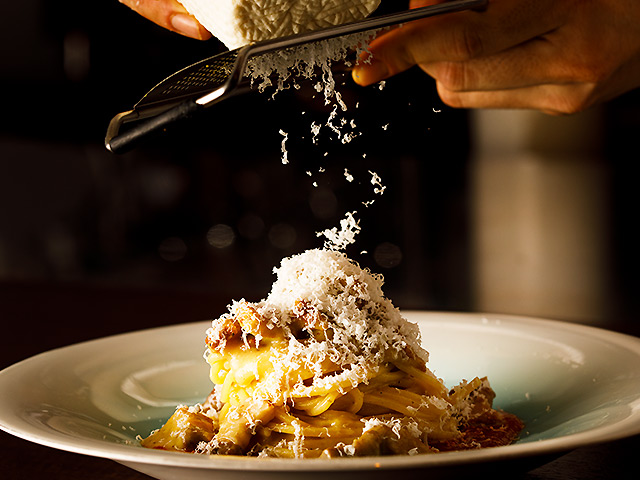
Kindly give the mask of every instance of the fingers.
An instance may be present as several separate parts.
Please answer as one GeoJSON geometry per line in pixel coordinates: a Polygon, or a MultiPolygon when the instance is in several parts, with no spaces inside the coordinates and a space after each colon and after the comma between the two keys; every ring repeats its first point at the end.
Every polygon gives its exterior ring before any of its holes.
{"type": "Polygon", "coordinates": [[[144,17],[161,26],[167,29],[192,38],[203,40],[211,38],[211,34],[195,20],[177,0],[120,0],[120,2],[126,5],[144,17]]]}
{"type": "MultiPolygon", "coordinates": [[[[570,69],[567,66],[572,59],[568,58],[570,53],[558,48],[555,39],[549,38],[543,36],[499,53],[463,62],[456,62],[446,61],[420,65],[421,68],[450,91],[485,91],[522,88],[547,83],[564,84],[588,79],[586,75],[581,76],[577,62],[572,61],[574,68],[570,69]]],[[[585,71],[590,69],[584,66],[585,71]]]]}
{"type": "Polygon", "coordinates": [[[567,70],[565,59],[560,55],[555,56],[550,53],[554,48],[550,41],[541,38],[535,39],[501,53],[465,62],[438,62],[420,67],[436,80],[439,94],[444,103],[454,107],[475,108],[533,108],[551,113],[573,113],[587,106],[589,94],[588,83],[579,84],[572,71],[567,70]]]}
{"type": "MultiPolygon", "coordinates": [[[[579,112],[597,103],[605,102],[640,86],[640,56],[633,57],[632,50],[627,51],[617,42],[603,34],[595,36],[601,48],[597,49],[588,44],[585,51],[598,54],[591,56],[584,54],[585,50],[571,48],[561,35],[556,44],[561,48],[555,49],[552,41],[530,42],[542,46],[541,51],[535,48],[517,47],[507,54],[496,55],[493,64],[490,60],[477,71],[463,74],[468,83],[451,81],[451,76],[442,73],[443,65],[422,66],[436,79],[438,92],[445,105],[461,108],[527,108],[554,114],[570,114],[579,112]],[[553,50],[549,57],[541,52],[553,50]],[[526,53],[520,55],[519,49],[526,53]]],[[[640,53],[640,43],[634,50],[640,53]]]]}
{"type": "Polygon", "coordinates": [[[572,114],[584,110],[593,104],[592,86],[588,84],[574,84],[558,85],[546,84],[527,87],[501,90],[485,91],[457,92],[448,90],[441,84],[437,82],[438,93],[443,102],[451,107],[458,108],[531,109],[554,115],[572,114]]]}
{"type": "MultiPolygon", "coordinates": [[[[550,0],[493,0],[484,12],[467,11],[443,15],[412,22],[384,34],[375,39],[370,46],[371,55],[354,68],[354,80],[360,85],[369,85],[401,72],[417,64],[431,64],[442,61],[467,61],[503,51],[551,31],[558,27],[562,22],[560,14],[548,14],[547,4],[550,0]]],[[[422,0],[415,0],[414,5],[429,3],[422,0]]],[[[566,10],[557,8],[556,12],[566,10]]]]}

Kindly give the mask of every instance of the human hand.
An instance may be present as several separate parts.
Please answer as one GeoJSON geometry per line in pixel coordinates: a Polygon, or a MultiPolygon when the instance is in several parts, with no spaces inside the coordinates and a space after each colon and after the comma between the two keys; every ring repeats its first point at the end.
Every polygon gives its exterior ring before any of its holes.
{"type": "Polygon", "coordinates": [[[211,38],[211,34],[195,20],[177,0],[118,0],[146,18],[167,29],[192,38],[203,40],[211,38]]]}
{"type": "MultiPolygon", "coordinates": [[[[360,62],[353,71],[354,80],[363,86],[375,83],[417,65],[436,80],[438,92],[443,102],[453,107],[474,108],[528,108],[554,114],[574,113],[600,102],[604,102],[640,86],[640,3],[636,0],[491,0],[484,12],[466,11],[415,21],[381,35],[370,44],[371,64],[360,62]]],[[[411,0],[411,8],[440,2],[435,0],[411,0]]]]}

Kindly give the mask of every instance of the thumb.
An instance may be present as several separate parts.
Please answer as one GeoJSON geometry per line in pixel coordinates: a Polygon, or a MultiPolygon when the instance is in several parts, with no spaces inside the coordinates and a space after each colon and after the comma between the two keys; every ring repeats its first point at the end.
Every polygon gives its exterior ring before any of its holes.
{"type": "Polygon", "coordinates": [[[353,69],[352,74],[354,81],[358,84],[364,86],[370,85],[407,70],[418,63],[411,49],[413,43],[407,41],[407,32],[408,26],[393,29],[377,37],[369,46],[369,50],[362,55],[353,69]]]}
{"type": "MultiPolygon", "coordinates": [[[[356,83],[364,86],[373,84],[408,69],[418,63],[409,49],[412,46],[407,44],[407,31],[409,27],[418,22],[412,22],[411,24],[395,28],[382,34],[371,43],[369,52],[364,54],[352,72],[353,78],[356,83]]],[[[413,9],[445,2],[447,0],[410,0],[409,6],[413,9]]]]}

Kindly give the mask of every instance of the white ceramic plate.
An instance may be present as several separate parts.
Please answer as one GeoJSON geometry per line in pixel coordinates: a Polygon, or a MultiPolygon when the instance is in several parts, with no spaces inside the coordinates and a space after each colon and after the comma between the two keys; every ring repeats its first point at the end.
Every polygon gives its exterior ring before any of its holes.
{"type": "Polygon", "coordinates": [[[496,406],[519,415],[527,425],[520,441],[513,445],[489,449],[416,456],[306,460],[269,459],[204,456],[142,449],[135,439],[160,426],[172,413],[176,404],[200,402],[210,391],[207,366],[202,358],[204,334],[209,322],[194,323],[124,334],[62,348],[30,358],[0,372],[0,428],[29,441],[77,453],[110,458],[159,479],[209,479],[310,477],[352,478],[383,478],[399,471],[406,478],[428,474],[430,478],[449,476],[454,472],[473,469],[475,477],[482,466],[527,469],[578,447],[640,434],[640,338],[573,324],[510,316],[448,313],[405,312],[406,317],[420,325],[425,346],[431,353],[430,368],[450,386],[465,378],[487,375],[497,395],[496,406]]]}

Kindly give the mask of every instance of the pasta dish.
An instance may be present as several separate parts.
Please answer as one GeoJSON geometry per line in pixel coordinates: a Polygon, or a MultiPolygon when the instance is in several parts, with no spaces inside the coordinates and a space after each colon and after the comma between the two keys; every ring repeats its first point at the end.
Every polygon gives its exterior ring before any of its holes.
{"type": "Polygon", "coordinates": [[[516,440],[524,424],[515,416],[492,408],[494,393],[486,378],[474,378],[449,388],[427,368],[428,354],[422,347],[419,328],[405,319],[382,292],[383,278],[362,268],[341,252],[328,249],[316,249],[285,259],[276,270],[277,278],[267,298],[259,302],[234,301],[224,315],[213,321],[206,333],[205,358],[210,367],[213,390],[206,400],[195,406],[179,406],[165,425],[140,441],[144,447],[208,454],[303,458],[433,453],[443,451],[506,445],[516,440]]]}

